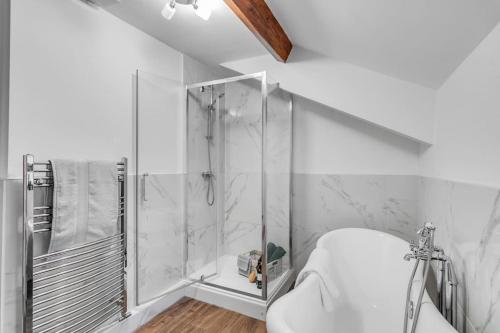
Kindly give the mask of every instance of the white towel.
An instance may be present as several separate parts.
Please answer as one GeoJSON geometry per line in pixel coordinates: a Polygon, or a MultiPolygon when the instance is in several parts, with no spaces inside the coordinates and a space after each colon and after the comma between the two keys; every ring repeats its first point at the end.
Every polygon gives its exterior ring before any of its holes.
{"type": "Polygon", "coordinates": [[[118,175],[116,162],[90,161],[52,160],[51,163],[54,179],[52,229],[49,253],[73,247],[79,244],[86,243],[117,234],[118,230],[118,175]]]}
{"type": "Polygon", "coordinates": [[[334,279],[334,275],[331,268],[334,264],[330,254],[326,249],[317,248],[312,251],[306,264],[297,277],[295,285],[297,287],[300,283],[304,281],[307,276],[311,274],[316,274],[320,279],[320,292],[324,309],[328,312],[332,312],[334,309],[334,301],[340,294],[334,279]]]}

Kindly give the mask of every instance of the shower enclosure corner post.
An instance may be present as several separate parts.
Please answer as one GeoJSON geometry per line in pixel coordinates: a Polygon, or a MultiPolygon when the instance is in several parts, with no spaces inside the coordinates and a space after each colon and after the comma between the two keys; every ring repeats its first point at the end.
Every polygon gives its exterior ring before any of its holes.
{"type": "Polygon", "coordinates": [[[267,300],[268,293],[267,264],[267,234],[266,197],[267,187],[266,176],[267,172],[266,168],[267,150],[267,96],[268,92],[267,87],[267,77],[266,72],[262,72],[261,77],[262,110],[262,123],[261,121],[262,128],[261,147],[262,151],[261,164],[262,162],[261,171],[261,195],[262,203],[261,201],[262,224],[262,299],[267,300]]]}
{"type": "Polygon", "coordinates": [[[294,101],[294,96],[290,95],[289,109],[290,119],[290,149],[289,172],[289,225],[289,268],[291,271],[294,267],[293,254],[293,189],[293,156],[294,152],[293,133],[294,115],[293,111],[294,101]]]}
{"type": "Polygon", "coordinates": [[[182,205],[183,209],[182,216],[183,229],[184,235],[183,247],[182,251],[183,255],[182,278],[186,280],[188,277],[187,271],[188,255],[188,213],[188,190],[187,192],[189,169],[188,144],[189,140],[189,124],[188,120],[189,102],[189,85],[185,85],[184,89],[185,95],[185,102],[184,109],[185,107],[184,124],[184,165],[184,175],[182,183],[182,205]]]}
{"type": "Polygon", "coordinates": [[[34,176],[33,172],[34,168],[34,159],[33,155],[23,155],[23,174],[27,175],[23,181],[23,248],[22,265],[23,269],[22,278],[22,293],[23,297],[22,310],[23,319],[22,326],[22,333],[31,333],[33,325],[33,246],[33,215],[34,189],[33,184],[34,180],[34,176]]]}
{"type": "MultiPolygon", "coordinates": [[[[217,91],[217,106],[215,112],[215,132],[218,138],[216,146],[215,159],[217,162],[215,168],[216,181],[215,184],[216,212],[217,220],[221,219],[225,219],[225,207],[219,203],[224,202],[225,176],[225,158],[224,160],[225,152],[225,129],[223,123],[224,112],[220,111],[225,107],[225,87],[223,93],[217,91]]],[[[224,240],[223,233],[223,228],[226,223],[216,223],[216,258],[221,258],[223,255],[224,240]]],[[[220,260],[216,260],[216,272],[218,272],[222,269],[220,260]]]]}

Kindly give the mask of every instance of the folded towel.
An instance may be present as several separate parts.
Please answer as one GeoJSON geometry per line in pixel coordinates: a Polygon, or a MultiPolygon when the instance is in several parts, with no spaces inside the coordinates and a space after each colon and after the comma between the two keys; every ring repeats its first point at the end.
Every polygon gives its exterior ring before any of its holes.
{"type": "Polygon", "coordinates": [[[315,248],[311,254],[305,266],[298,275],[295,285],[296,286],[303,282],[308,275],[315,274],[320,278],[320,292],[324,309],[328,312],[332,312],[334,309],[334,299],[339,296],[339,291],[333,278],[334,275],[331,267],[333,267],[333,262],[330,254],[327,249],[315,248]]]}
{"type": "Polygon", "coordinates": [[[267,247],[267,261],[268,263],[272,261],[270,260],[272,255],[276,249],[276,245],[274,243],[270,242],[268,242],[267,247]]]}
{"type": "Polygon", "coordinates": [[[283,257],[286,253],[286,251],[283,247],[279,246],[273,252],[268,259],[268,262],[271,262],[279,259],[283,257]]]}
{"type": "Polygon", "coordinates": [[[51,161],[54,179],[52,228],[49,249],[49,253],[73,247],[77,245],[117,234],[118,230],[118,176],[116,162],[56,160],[51,161]]]}

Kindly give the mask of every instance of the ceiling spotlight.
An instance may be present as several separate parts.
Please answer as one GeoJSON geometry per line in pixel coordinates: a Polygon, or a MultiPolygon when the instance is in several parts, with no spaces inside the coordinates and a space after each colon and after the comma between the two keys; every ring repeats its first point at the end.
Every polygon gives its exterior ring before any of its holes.
{"type": "Polygon", "coordinates": [[[162,16],[168,20],[172,19],[172,18],[174,15],[176,10],[175,6],[176,4],[175,0],[169,0],[162,10],[161,12],[162,16]]]}
{"type": "Polygon", "coordinates": [[[208,20],[211,15],[212,9],[210,5],[209,0],[195,0],[193,4],[193,8],[195,9],[195,13],[201,18],[205,20],[208,20]]]}
{"type": "Polygon", "coordinates": [[[200,17],[205,20],[208,20],[211,15],[212,9],[211,5],[210,0],[169,0],[165,5],[161,12],[162,16],[163,16],[168,20],[172,19],[175,13],[177,4],[186,5],[192,5],[195,11],[196,15],[200,17]]]}

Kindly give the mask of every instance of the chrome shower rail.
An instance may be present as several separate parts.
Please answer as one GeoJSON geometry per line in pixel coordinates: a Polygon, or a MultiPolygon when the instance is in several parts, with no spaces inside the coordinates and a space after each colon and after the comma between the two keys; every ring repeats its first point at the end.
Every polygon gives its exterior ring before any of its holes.
{"type": "Polygon", "coordinates": [[[52,208],[53,176],[50,162],[35,162],[33,155],[24,155],[23,162],[24,169],[23,186],[24,203],[23,214],[23,329],[23,333],[82,332],[91,332],[114,320],[121,320],[128,317],[126,280],[127,254],[127,159],[123,158],[117,165],[118,174],[119,194],[117,200],[119,234],[51,253],[35,255],[35,253],[45,252],[52,228],[52,208]]]}

